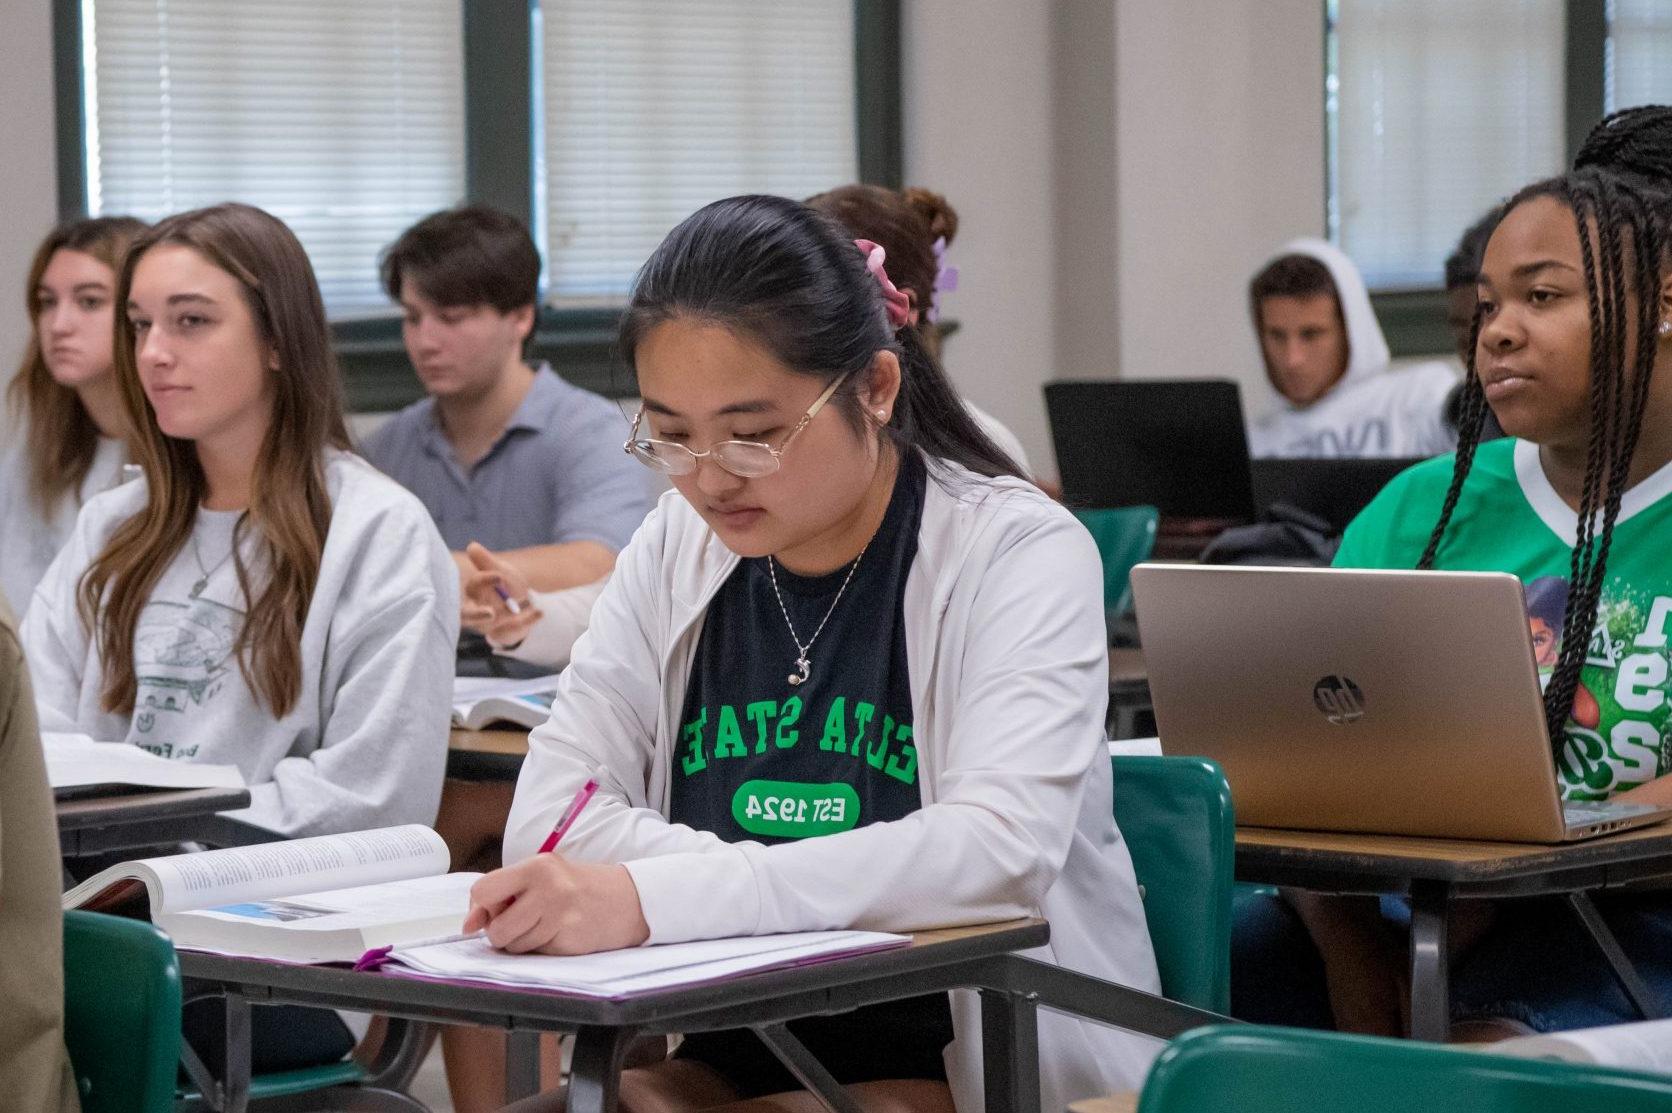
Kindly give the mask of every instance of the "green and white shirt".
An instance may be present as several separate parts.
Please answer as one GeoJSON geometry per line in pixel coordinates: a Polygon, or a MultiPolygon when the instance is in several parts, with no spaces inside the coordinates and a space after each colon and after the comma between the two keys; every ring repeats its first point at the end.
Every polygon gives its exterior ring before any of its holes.
{"type": "MultiPolygon", "coordinates": [[[[1669,662],[1668,639],[1672,623],[1672,464],[1666,465],[1625,493],[1612,539],[1605,585],[1574,708],[1556,763],[1564,797],[1571,800],[1600,800],[1672,771],[1672,740],[1668,733],[1669,662]]],[[[1548,482],[1535,444],[1507,438],[1481,445],[1436,558],[1436,569],[1510,572],[1522,579],[1541,675],[1547,678],[1557,657],[1578,517],[1548,482]]],[[[1339,567],[1414,568],[1436,521],[1452,474],[1452,455],[1421,462],[1400,475],[1351,523],[1334,563],[1339,567]]]]}

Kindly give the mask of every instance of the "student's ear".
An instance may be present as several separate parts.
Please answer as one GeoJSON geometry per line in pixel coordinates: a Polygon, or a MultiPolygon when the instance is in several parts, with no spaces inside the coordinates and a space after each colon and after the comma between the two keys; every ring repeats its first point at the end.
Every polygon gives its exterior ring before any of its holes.
{"type": "Polygon", "coordinates": [[[531,338],[536,319],[537,307],[533,304],[519,307],[507,314],[508,319],[513,323],[518,334],[525,343],[531,338]]]}
{"type": "Polygon", "coordinates": [[[860,397],[869,415],[881,424],[886,423],[892,415],[902,382],[902,371],[897,355],[891,351],[881,350],[876,353],[867,375],[867,381],[861,388],[860,397]]]}
{"type": "Polygon", "coordinates": [[[1660,307],[1659,321],[1662,326],[1659,336],[1663,342],[1669,339],[1665,326],[1666,322],[1672,322],[1672,273],[1668,273],[1663,280],[1660,293],[1660,307]]]}
{"type": "Polygon", "coordinates": [[[276,345],[270,345],[267,356],[267,366],[269,371],[276,374],[280,368],[280,357],[276,345]]]}

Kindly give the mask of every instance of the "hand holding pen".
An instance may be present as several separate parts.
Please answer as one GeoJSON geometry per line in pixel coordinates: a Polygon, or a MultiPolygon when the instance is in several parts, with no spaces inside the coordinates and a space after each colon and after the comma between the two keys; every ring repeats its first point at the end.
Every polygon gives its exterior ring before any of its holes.
{"type": "Polygon", "coordinates": [[[461,557],[461,623],[470,629],[482,634],[499,647],[519,645],[542,614],[530,599],[530,586],[521,572],[513,565],[477,542],[470,542],[461,557]]]}
{"type": "Polygon", "coordinates": [[[536,855],[522,862],[487,874],[471,888],[471,908],[463,926],[465,932],[484,931],[492,946],[515,953],[577,954],[636,946],[648,940],[649,932],[632,878],[624,866],[574,862],[553,851],[599,787],[595,773],[573,798],[536,855]]]}

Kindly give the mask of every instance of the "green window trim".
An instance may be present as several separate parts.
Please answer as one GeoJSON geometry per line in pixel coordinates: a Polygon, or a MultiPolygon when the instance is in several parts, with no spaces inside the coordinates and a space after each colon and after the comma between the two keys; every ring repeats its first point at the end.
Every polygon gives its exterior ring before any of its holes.
{"type": "MultiPolygon", "coordinates": [[[[499,206],[535,229],[531,9],[536,0],[466,0],[463,6],[466,199],[499,206]]],[[[861,180],[899,189],[903,180],[901,0],[854,0],[857,156],[861,180]]],[[[614,351],[621,308],[541,308],[530,348],[530,358],[548,361],[570,382],[610,397],[631,396],[637,389],[614,351]]],[[[423,396],[404,350],[399,314],[392,310],[389,316],[333,321],[331,327],[352,410],[365,412],[396,409],[423,396]]],[[[86,216],[86,165],[80,0],[52,0],[59,219],[86,216]]]]}
{"type": "MultiPolygon", "coordinates": [[[[1569,159],[1575,154],[1587,133],[1603,116],[1605,97],[1605,57],[1607,34],[1607,0],[1566,0],[1565,106],[1564,137],[1569,159]]],[[[1371,290],[1371,302],[1395,358],[1454,354],[1453,338],[1445,322],[1446,292],[1441,285],[1413,290],[1371,290]]]]}

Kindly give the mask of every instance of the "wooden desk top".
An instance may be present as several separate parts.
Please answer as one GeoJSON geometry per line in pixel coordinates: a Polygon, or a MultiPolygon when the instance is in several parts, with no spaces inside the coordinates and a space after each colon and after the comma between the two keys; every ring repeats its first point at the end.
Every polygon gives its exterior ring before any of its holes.
{"type": "Polygon", "coordinates": [[[1423,879],[1462,883],[1488,883],[1516,878],[1549,877],[1567,871],[1612,871],[1606,882],[1672,875],[1672,822],[1663,822],[1614,835],[1564,844],[1529,844],[1238,827],[1236,834],[1238,879],[1286,883],[1275,875],[1311,871],[1386,879],[1423,879]]]}
{"type": "Polygon", "coordinates": [[[1139,1097],[1137,1093],[1128,1092],[1109,1095],[1070,1103],[1068,1107],[1069,1113],[1133,1113],[1137,1110],[1139,1097]]]}
{"type": "Polygon", "coordinates": [[[1109,649],[1109,679],[1111,687],[1126,684],[1147,684],[1148,680],[1147,668],[1141,650],[1136,648],[1118,647],[1109,649]]]}
{"type": "Polygon", "coordinates": [[[494,729],[476,730],[452,729],[449,738],[449,751],[455,753],[486,754],[524,758],[528,751],[528,731],[520,729],[494,729]]]}
{"type": "Polygon", "coordinates": [[[249,807],[250,795],[247,789],[201,788],[178,790],[144,790],[118,795],[88,797],[57,802],[55,808],[60,831],[111,827],[192,816],[200,816],[249,807]]]}

